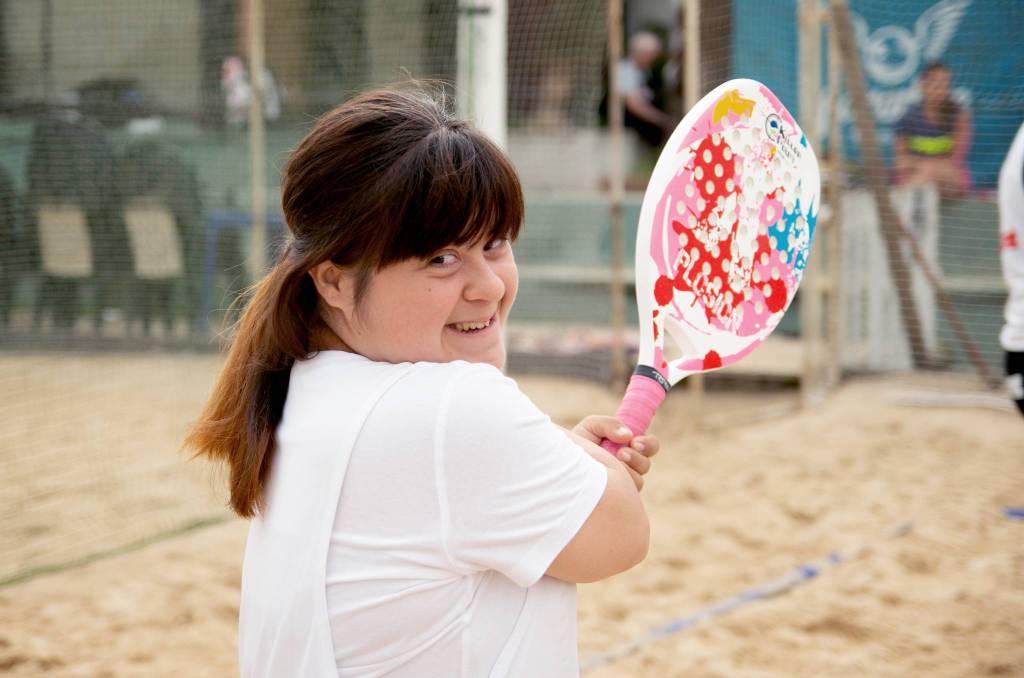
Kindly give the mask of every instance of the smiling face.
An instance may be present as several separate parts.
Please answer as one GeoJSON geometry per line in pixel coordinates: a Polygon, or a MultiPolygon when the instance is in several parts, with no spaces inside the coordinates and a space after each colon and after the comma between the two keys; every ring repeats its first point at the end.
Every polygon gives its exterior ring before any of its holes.
{"type": "Polygon", "coordinates": [[[380,91],[350,100],[320,121],[289,159],[282,199],[286,219],[296,237],[283,254],[298,260],[315,284],[315,296],[304,279],[295,289],[290,307],[306,321],[307,341],[299,330],[296,343],[305,353],[328,349],[348,350],[381,362],[447,362],[460,359],[503,366],[505,355],[502,332],[517,291],[518,279],[510,244],[517,237],[525,217],[520,179],[508,156],[496,144],[467,123],[452,117],[446,103],[420,94],[380,91]]]}
{"type": "Polygon", "coordinates": [[[927,105],[938,105],[945,101],[949,96],[951,80],[951,74],[949,70],[943,67],[935,67],[926,72],[921,79],[921,92],[923,101],[927,105]]]}
{"type": "Polygon", "coordinates": [[[518,288],[518,274],[509,240],[495,238],[464,245],[446,247],[427,259],[410,258],[387,266],[372,274],[365,294],[357,305],[333,314],[332,329],[351,350],[373,360],[388,362],[447,362],[458,360],[491,364],[501,369],[505,363],[504,328],[518,288]]]}
{"type": "Polygon", "coordinates": [[[644,70],[652,68],[657,61],[661,54],[662,48],[661,40],[656,34],[646,31],[641,31],[632,35],[629,41],[628,50],[629,58],[640,68],[644,70]]]}

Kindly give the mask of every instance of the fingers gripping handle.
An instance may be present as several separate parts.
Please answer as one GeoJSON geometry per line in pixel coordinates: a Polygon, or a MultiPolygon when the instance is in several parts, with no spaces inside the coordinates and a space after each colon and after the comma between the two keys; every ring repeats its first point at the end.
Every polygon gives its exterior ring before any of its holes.
{"type": "MultiPolygon", "coordinates": [[[[616,413],[617,418],[637,436],[645,433],[654,415],[657,408],[666,397],[666,389],[658,381],[642,374],[634,374],[631,378],[625,395],[616,413]]],[[[600,445],[614,455],[622,446],[605,438],[600,445]]]]}

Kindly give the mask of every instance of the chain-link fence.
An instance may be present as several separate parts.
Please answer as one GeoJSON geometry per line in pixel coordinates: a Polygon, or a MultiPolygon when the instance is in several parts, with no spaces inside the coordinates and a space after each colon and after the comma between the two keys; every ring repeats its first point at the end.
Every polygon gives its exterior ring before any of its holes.
{"type": "MultiPolygon", "coordinates": [[[[0,383],[4,388],[0,499],[0,581],[121,546],[224,513],[220,487],[174,452],[215,378],[221,335],[230,327],[232,302],[251,280],[253,203],[265,192],[268,255],[286,232],[277,206],[279,167],[315,118],[358,90],[411,78],[440,80],[460,102],[473,99],[458,83],[473,80],[476,26],[495,3],[448,0],[263,0],[262,54],[252,58],[251,0],[100,0],[18,2],[0,0],[0,383]],[[266,64],[257,81],[263,110],[252,115],[252,62],[266,64]],[[254,157],[266,179],[254,191],[254,157]],[[264,130],[256,148],[252,121],[264,130]]],[[[848,372],[930,370],[963,387],[962,374],[974,371],[964,333],[993,375],[998,369],[997,335],[1005,293],[999,278],[994,185],[998,166],[1022,115],[1024,60],[1019,35],[1024,9],[1014,0],[852,1],[852,27],[885,166],[865,163],[848,88],[838,88],[837,71],[827,6],[793,0],[700,2],[696,30],[685,31],[682,3],[625,2],[624,59],[637,33],[655,37],[657,57],[640,72],[639,88],[650,104],[675,121],[682,115],[687,79],[700,95],[731,76],[765,81],[794,113],[817,109],[817,124],[803,120],[829,170],[815,256],[825,260],[828,241],[837,259],[823,270],[824,318],[839,318],[825,357],[848,372]],[[955,189],[894,174],[899,139],[923,136],[913,117],[927,63],[946,63],[950,98],[969,125],[967,137],[949,133],[955,148],[941,151],[970,181],[955,189]],[[893,195],[893,208],[942,286],[930,283],[903,240],[887,248],[891,214],[880,212],[868,178],[903,182],[893,195]],[[823,33],[816,63],[797,57],[809,29],[823,33]],[[799,83],[812,62],[820,72],[809,89],[799,83]],[[957,332],[946,305],[961,319],[966,333],[957,332]],[[799,9],[814,7],[804,24],[799,9]]],[[[607,95],[608,7],[602,0],[509,0],[504,18],[507,148],[522,176],[527,204],[525,232],[515,247],[522,279],[509,337],[511,370],[540,370],[604,379],[609,377],[612,243],[607,95]]],[[[630,120],[623,215],[627,262],[646,180],[660,135],[630,120]]],[[[777,332],[782,350],[766,346],[749,360],[791,384],[801,372],[802,292],[777,332]]],[[[636,311],[629,300],[624,317],[630,326],[636,311]]]]}
{"type": "Polygon", "coordinates": [[[1002,368],[1002,352],[998,343],[1006,292],[1000,273],[996,187],[1000,165],[1024,116],[1024,54],[1019,41],[1020,26],[1024,24],[1024,7],[1015,2],[951,0],[892,3],[866,1],[851,2],[848,12],[834,2],[833,34],[845,84],[836,109],[838,138],[833,145],[844,154],[842,199],[835,206],[842,220],[840,290],[841,364],[848,371],[958,373],[974,373],[978,387],[996,383],[1002,368]]]}
{"type": "Polygon", "coordinates": [[[999,169],[1024,116],[1024,53],[1019,38],[1024,19],[1024,6],[1012,1],[934,0],[894,3],[879,0],[759,2],[735,1],[732,14],[733,72],[763,81],[799,111],[824,163],[826,216],[815,243],[815,263],[823,268],[820,281],[809,281],[798,300],[820,293],[826,300],[821,329],[803,313],[790,313],[786,321],[798,321],[827,344],[821,356],[832,373],[906,375],[892,381],[912,401],[986,403],[998,408],[1011,407],[998,389],[1004,356],[998,340],[1006,294],[999,263],[999,222],[996,191],[999,169]]]}
{"type": "MultiPolygon", "coordinates": [[[[467,4],[450,0],[331,1],[315,0],[182,0],[0,3],[0,380],[6,393],[0,437],[2,580],[10,580],[224,515],[222,490],[201,465],[187,464],[176,450],[189,420],[195,417],[218,369],[217,351],[234,318],[233,302],[252,280],[254,203],[265,193],[266,261],[285,233],[279,207],[279,168],[315,118],[361,89],[410,79],[433,80],[462,104],[473,97],[457,85],[482,66],[474,59],[490,3],[467,4]],[[261,54],[252,54],[254,11],[262,11],[261,54]],[[262,100],[260,116],[250,113],[255,89],[262,100]],[[254,84],[249,70],[260,61],[265,66],[254,84]]],[[[606,378],[609,335],[607,168],[601,109],[606,73],[607,7],[590,0],[556,3],[521,0],[504,8],[507,146],[523,177],[530,217],[517,249],[523,280],[512,336],[513,369],[551,369],[606,378]]]]}

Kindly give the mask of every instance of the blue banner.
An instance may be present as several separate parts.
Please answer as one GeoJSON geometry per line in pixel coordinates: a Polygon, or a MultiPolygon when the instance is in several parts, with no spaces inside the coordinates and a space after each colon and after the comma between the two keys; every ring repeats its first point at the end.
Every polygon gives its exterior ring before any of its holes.
{"type": "MultiPolygon", "coordinates": [[[[922,69],[931,61],[941,61],[951,69],[953,98],[972,115],[972,140],[968,164],[976,189],[994,188],[1000,166],[1015,132],[1024,118],[1024,2],[1013,0],[851,0],[850,7],[869,92],[885,153],[891,158],[894,127],[911,106],[920,101],[919,80],[922,69]]],[[[797,0],[733,0],[733,76],[751,77],[767,84],[791,110],[798,111],[797,23],[797,0]]],[[[839,108],[849,158],[859,159],[856,134],[845,96],[839,108]]],[[[825,130],[824,120],[818,120],[817,130],[825,130]]],[[[801,121],[806,128],[813,127],[806,121],[801,121]]]]}

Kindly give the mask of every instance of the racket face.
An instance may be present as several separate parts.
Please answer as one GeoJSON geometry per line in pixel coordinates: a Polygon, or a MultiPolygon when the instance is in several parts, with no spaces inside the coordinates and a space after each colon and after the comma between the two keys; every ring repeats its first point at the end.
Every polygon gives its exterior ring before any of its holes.
{"type": "Polygon", "coordinates": [[[689,374],[714,370],[735,363],[756,348],[776,328],[800,284],[812,240],[820,202],[818,162],[801,129],[775,95],[763,84],[746,78],[726,82],[709,93],[682,119],[659,157],[642,203],[636,250],[637,299],[640,316],[640,363],[655,368],[672,385],[689,374]],[[666,357],[665,336],[670,336],[682,354],[666,357]]]}

